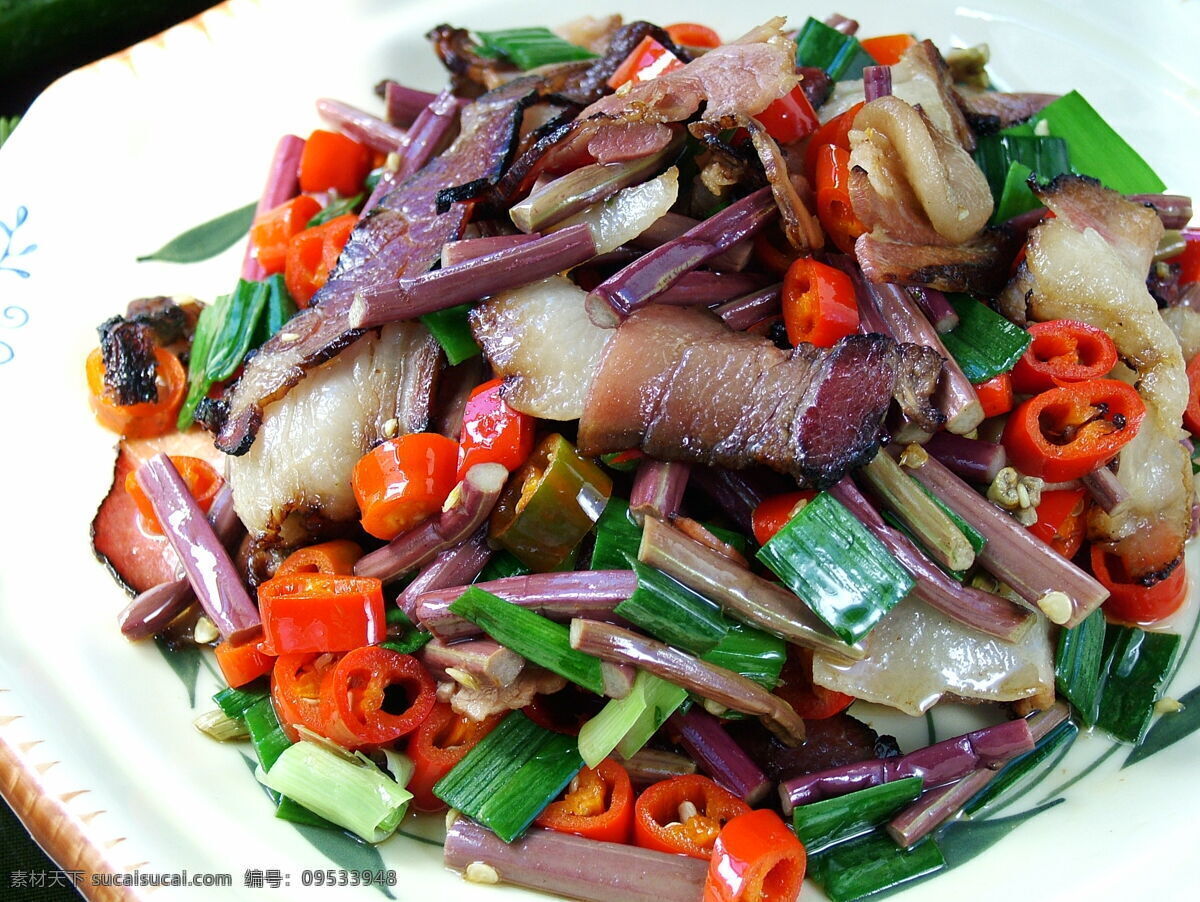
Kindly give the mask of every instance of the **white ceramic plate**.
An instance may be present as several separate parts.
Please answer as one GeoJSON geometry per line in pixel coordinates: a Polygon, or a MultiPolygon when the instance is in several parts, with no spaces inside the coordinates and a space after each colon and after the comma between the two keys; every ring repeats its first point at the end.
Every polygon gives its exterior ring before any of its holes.
{"type": "MultiPolygon", "coordinates": [[[[242,887],[246,869],[277,870],[299,896],[302,870],[339,866],[288,824],[275,820],[237,751],[206,740],[189,726],[216,684],[203,666],[195,705],[152,644],[130,645],[113,622],[126,598],[89,554],[87,526],[111,475],[112,437],[92,424],[84,397],[83,363],[97,323],[140,295],[191,294],[208,299],[230,288],[240,265],[241,247],[194,266],[134,262],[177,233],[256,198],[274,142],[284,131],[305,134],[318,124],[311,101],[329,95],[375,109],[371,87],[384,76],[435,89],[442,78],[420,35],[440,21],[487,28],[558,21],[610,8],[571,0],[554,4],[364,0],[342,3],[234,0],[193,22],[63,79],[41,96],[0,158],[0,394],[2,409],[0,556],[0,786],[40,833],[60,857],[97,868],[229,873],[234,885],[213,898],[261,898],[265,890],[242,887]]],[[[1192,42],[1200,30],[1200,5],[1170,0],[1139,4],[984,0],[963,5],[945,0],[897,4],[881,0],[835,4],[862,21],[864,34],[913,31],[943,46],[990,44],[993,76],[1002,87],[1063,92],[1078,87],[1180,193],[1200,194],[1194,154],[1200,145],[1200,85],[1192,42]]],[[[1031,820],[980,857],[914,889],[910,897],[929,900],[1039,898],[1131,899],[1188,897],[1200,785],[1194,770],[1199,734],[1129,770],[1118,770],[1126,752],[1118,750],[1066,793],[1066,801],[1031,820]]],[[[441,869],[439,849],[401,837],[380,846],[381,863],[400,872],[396,898],[515,899],[520,891],[473,887],[441,869]]],[[[802,7],[750,0],[737,4],[712,2],[615,4],[615,9],[659,21],[698,20],[731,36],[777,12],[824,17],[834,6],[802,7]]],[[[1085,737],[1053,775],[1015,810],[1039,800],[1112,748],[1104,738],[1085,737]]],[[[1200,683],[1200,664],[1191,656],[1170,689],[1177,696],[1200,683]]],[[[207,899],[192,888],[155,891],[155,898],[207,899]]],[[[338,896],[377,900],[376,889],[346,888],[338,896]]],[[[941,736],[953,734],[953,713],[938,717],[941,736]]],[[[925,723],[910,725],[909,744],[921,744],[925,723]]]]}

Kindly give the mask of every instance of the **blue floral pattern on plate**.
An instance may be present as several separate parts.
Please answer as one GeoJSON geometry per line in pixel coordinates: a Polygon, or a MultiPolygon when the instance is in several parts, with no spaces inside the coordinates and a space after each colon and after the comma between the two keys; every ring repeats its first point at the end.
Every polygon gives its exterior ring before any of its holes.
{"type": "MultiPolygon", "coordinates": [[[[0,219],[0,231],[2,235],[0,247],[0,273],[11,273],[21,279],[28,279],[30,275],[22,258],[37,250],[37,244],[31,243],[21,246],[22,242],[17,240],[17,233],[28,220],[29,212],[24,205],[17,207],[14,222],[11,226],[0,219]]],[[[0,312],[0,329],[21,329],[29,320],[29,313],[24,307],[13,304],[4,307],[0,312]]],[[[12,345],[6,341],[0,339],[0,365],[10,362],[15,356],[15,351],[12,345]]]]}

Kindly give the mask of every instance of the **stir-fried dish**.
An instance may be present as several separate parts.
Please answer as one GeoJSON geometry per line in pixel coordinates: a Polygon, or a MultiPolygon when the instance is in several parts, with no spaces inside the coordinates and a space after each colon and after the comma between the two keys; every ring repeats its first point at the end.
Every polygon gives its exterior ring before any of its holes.
{"type": "Polygon", "coordinates": [[[984,46],[946,52],[907,34],[862,37],[854,20],[769,21],[728,42],[702,24],[658,25],[612,17],[488,33],[441,25],[428,35],[450,78],[438,95],[383,81],[377,114],[321,99],[325,129],[279,140],[234,291],[209,303],[141,298],[104,324],[86,369],[96,418],[121,436],[114,482],[93,523],[95,550],[135,597],[119,623],[127,637],[211,648],[228,685],[197,725],[215,740],[250,740],[280,817],[383,842],[411,812],[455,811],[445,839],[445,863],[475,881],[512,883],[591,900],[794,900],[807,872],[835,900],[860,898],[944,868],[938,833],[1091,726],[1131,744],[1145,736],[1180,647],[1169,621],[1188,595],[1183,551],[1194,525],[1192,438],[1200,429],[1200,233],[1186,229],[1192,211],[1080,95],[998,93],[989,86],[984,46]],[[919,717],[943,700],[986,705],[990,727],[907,751],[847,711],[858,700],[919,717]]]}

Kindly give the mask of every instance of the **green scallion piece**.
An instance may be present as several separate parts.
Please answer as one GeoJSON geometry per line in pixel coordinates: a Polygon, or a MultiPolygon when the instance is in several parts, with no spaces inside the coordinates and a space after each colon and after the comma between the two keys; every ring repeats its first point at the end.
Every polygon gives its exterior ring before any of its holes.
{"type": "Polygon", "coordinates": [[[522,712],[514,711],[468,753],[433,789],[434,794],[451,807],[459,810],[490,829],[506,842],[515,840],[542,810],[563,790],[584,765],[574,737],[550,731],[532,722],[522,712]]]}
{"type": "Polygon", "coordinates": [[[421,316],[420,320],[442,347],[450,365],[455,365],[482,352],[474,338],[467,318],[473,304],[468,303],[421,316]]]}
{"type": "Polygon", "coordinates": [[[1106,621],[1102,610],[1098,609],[1073,628],[1060,630],[1055,663],[1055,678],[1059,693],[1070,702],[1085,725],[1092,726],[1096,719],[1099,683],[1104,660],[1104,644],[1106,629],[1106,621]]]}
{"type": "Polygon", "coordinates": [[[630,694],[624,698],[610,700],[600,712],[583,724],[578,737],[578,748],[585,764],[594,768],[617,748],[626,759],[636,753],[683,702],[687,695],[687,690],[644,671],[638,671],[630,694]]]}
{"type": "Polygon", "coordinates": [[[392,608],[387,612],[386,621],[388,628],[389,638],[378,645],[401,654],[413,654],[421,648],[432,638],[432,634],[418,629],[403,611],[398,608],[392,608]]]}
{"type": "Polygon", "coordinates": [[[226,314],[222,319],[221,328],[215,333],[205,366],[205,376],[212,383],[231,377],[249,349],[259,319],[266,307],[268,292],[266,282],[251,282],[240,280],[231,296],[226,314]]]}
{"type": "Polygon", "coordinates": [[[481,572],[475,582],[486,582],[498,579],[526,575],[532,572],[531,569],[506,550],[501,549],[494,552],[481,572]]]}
{"type": "Polygon", "coordinates": [[[642,529],[632,518],[627,500],[612,496],[595,525],[595,533],[590,570],[628,569],[628,557],[636,557],[642,536],[642,529]]]}
{"type": "Polygon", "coordinates": [[[226,716],[233,718],[242,718],[246,710],[267,698],[267,692],[260,690],[250,690],[226,687],[213,695],[212,699],[226,716]]]}
{"type": "Polygon", "coordinates": [[[876,832],[836,846],[810,858],[808,862],[808,876],[820,885],[832,902],[850,902],[893,889],[946,868],[946,862],[940,850],[932,838],[928,838],[905,851],[884,834],[876,832]]]}
{"type": "Polygon", "coordinates": [[[1066,751],[1078,736],[1079,728],[1073,721],[1065,720],[1048,733],[1037,744],[1034,749],[1010,761],[989,783],[967,802],[963,809],[965,815],[972,816],[986,809],[993,811],[997,810],[997,803],[1006,803],[1010,799],[1014,799],[1024,792],[1024,787],[1032,788],[1035,781],[1039,781],[1066,751]]]}
{"type": "Polygon", "coordinates": [[[886,822],[902,808],[920,795],[923,785],[922,777],[914,776],[891,781],[836,797],[796,807],[793,813],[793,828],[810,856],[870,832],[886,822]]]}
{"type": "Polygon", "coordinates": [[[258,346],[277,331],[295,313],[295,307],[285,288],[282,275],[275,275],[262,282],[239,281],[233,293],[219,298],[200,313],[194,333],[188,371],[188,393],[179,413],[177,428],[185,430],[191,425],[196,408],[214,384],[233,375],[251,349],[258,346]]]}
{"type": "Polygon", "coordinates": [[[269,697],[265,697],[243,711],[243,715],[250,733],[250,738],[260,763],[268,771],[283,751],[293,743],[284,732],[276,715],[269,697]]]}
{"type": "Polygon", "coordinates": [[[796,36],[796,64],[800,66],[810,66],[824,69],[833,81],[862,79],[864,67],[875,65],[876,61],[863,49],[856,37],[842,33],[810,16],[796,36]]]}
{"type": "Polygon", "coordinates": [[[847,644],[856,644],[916,585],[911,576],[843,505],[824,491],[806,505],[769,541],[757,553],[758,559],[770,569],[826,623],[847,644]]]}
{"type": "MultiPolygon", "coordinates": [[[[980,136],[973,157],[987,179],[994,199],[999,203],[1014,162],[1019,163],[1037,175],[1041,181],[1047,181],[1058,175],[1071,171],[1067,143],[1062,138],[1046,136],[1001,134],[980,136]]],[[[1029,198],[1033,203],[1028,209],[1042,205],[1026,188],[1029,198]]]]}
{"type": "Polygon", "coordinates": [[[570,43],[543,27],[531,27],[492,31],[477,32],[483,48],[487,51],[505,56],[521,69],[528,70],[550,64],[596,58],[594,54],[582,47],[570,43]]]}
{"type": "Polygon", "coordinates": [[[526,659],[546,668],[585,688],[603,696],[605,689],[602,664],[598,658],[575,650],[570,645],[568,628],[472,585],[450,607],[450,611],[476,624],[493,639],[526,659]]]}
{"type": "Polygon", "coordinates": [[[307,223],[307,227],[310,228],[322,225],[340,216],[356,212],[366,197],[365,193],[361,192],[352,196],[336,200],[315,214],[307,223]]]}
{"type": "Polygon", "coordinates": [[[1178,634],[1150,632],[1131,627],[1108,625],[1106,631],[1096,725],[1120,741],[1136,744],[1141,741],[1150,725],[1155,705],[1178,657],[1182,640],[1178,634]]]}
{"type": "Polygon", "coordinates": [[[313,742],[301,741],[284,749],[270,768],[259,767],[255,776],[266,786],[296,801],[325,819],[350,831],[370,843],[377,843],[393,834],[403,818],[412,795],[363,756],[342,753],[313,742]]]}
{"type": "Polygon", "coordinates": [[[637,588],[631,597],[620,603],[615,609],[616,613],[660,640],[694,654],[701,655],[712,650],[728,633],[730,625],[717,604],[654,568],[641,563],[633,556],[626,556],[627,565],[637,573],[637,588]]]}
{"type": "Polygon", "coordinates": [[[251,347],[259,347],[269,338],[278,332],[289,319],[296,314],[298,308],[287,290],[283,274],[274,274],[267,278],[268,293],[265,311],[259,319],[251,347]]]}
{"type": "Polygon", "coordinates": [[[1043,206],[1042,202],[1035,196],[1029,186],[1028,181],[1034,170],[1019,162],[1011,163],[996,201],[991,223],[998,224],[1006,222],[1014,217],[1033,209],[1043,206]]]}
{"type": "Polygon", "coordinates": [[[739,622],[730,621],[727,633],[713,649],[699,656],[702,660],[738,673],[758,683],[768,689],[772,689],[778,684],[781,671],[787,656],[787,642],[779,637],[739,622]]]}
{"type": "MultiPolygon", "coordinates": [[[[270,770],[280,756],[292,743],[282,728],[269,697],[264,694],[262,698],[244,710],[243,715],[256,755],[263,770],[270,770]]],[[[293,822],[337,830],[337,825],[319,816],[291,798],[269,787],[268,792],[276,805],[276,817],[293,822]]]]}
{"type": "Polygon", "coordinates": [[[972,383],[981,383],[1000,373],[1010,371],[1032,341],[1027,331],[1013,324],[986,305],[966,295],[949,295],[946,297],[959,315],[959,324],[941,336],[944,344],[972,383]]]}
{"type": "Polygon", "coordinates": [[[1004,130],[1003,135],[1047,135],[1064,139],[1069,146],[1072,171],[1096,178],[1109,188],[1125,194],[1162,193],[1167,186],[1146,162],[1097,112],[1077,91],[1072,91],[1049,104],[1024,123],[1004,130]]]}
{"type": "Polygon", "coordinates": [[[231,717],[218,708],[204,713],[193,720],[193,726],[210,738],[222,742],[249,739],[249,734],[243,719],[239,717],[231,717]]]}

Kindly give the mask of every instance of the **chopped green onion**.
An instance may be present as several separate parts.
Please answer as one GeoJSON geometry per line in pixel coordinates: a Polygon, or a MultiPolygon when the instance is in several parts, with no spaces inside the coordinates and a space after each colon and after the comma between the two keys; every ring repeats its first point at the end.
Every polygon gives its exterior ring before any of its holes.
{"type": "Polygon", "coordinates": [[[989,783],[967,802],[962,811],[969,817],[984,809],[990,809],[989,814],[998,810],[994,803],[1017,797],[1026,787],[1030,788],[1043,778],[1047,772],[1042,766],[1051,760],[1050,770],[1078,736],[1079,727],[1069,719],[1061,723],[1044,736],[1032,750],[1010,761],[989,783]]]}
{"type": "Polygon", "coordinates": [[[795,514],[787,524],[758,551],[757,558],[770,569],[828,625],[847,644],[857,644],[915,585],[914,579],[888,553],[885,547],[842,505],[826,492],[822,492],[795,514]]]}
{"type": "MultiPolygon", "coordinates": [[[[1027,173],[1036,173],[1041,181],[1047,181],[1061,174],[1071,172],[1067,143],[1062,138],[1046,136],[1001,134],[980,136],[973,156],[987,180],[997,207],[993,222],[1003,221],[1015,214],[1000,215],[999,210],[1010,177],[1014,170],[1013,164],[1018,164],[1027,173]]],[[[1022,182],[1026,197],[1021,201],[1029,203],[1023,209],[1031,209],[1043,205],[1034,196],[1027,186],[1022,182]]]]}
{"type": "Polygon", "coordinates": [[[687,690],[644,671],[638,671],[630,694],[622,699],[610,700],[601,711],[583,725],[579,732],[578,745],[579,751],[586,765],[594,768],[615,749],[620,749],[622,756],[628,758],[637,752],[683,702],[687,695],[687,690]]]}
{"type": "Polygon", "coordinates": [[[1132,627],[1109,625],[1106,631],[1096,724],[1118,740],[1135,744],[1141,741],[1149,727],[1155,704],[1177,658],[1182,640],[1178,634],[1149,632],[1132,627]]]}
{"type": "Polygon", "coordinates": [[[467,303],[420,316],[420,320],[442,347],[450,365],[455,365],[480,353],[481,349],[474,339],[469,323],[468,316],[473,304],[467,303]]]}
{"type": "MultiPolygon", "coordinates": [[[[262,769],[270,770],[280,756],[292,743],[281,726],[270,698],[264,694],[261,699],[242,712],[257,757],[262,769]]],[[[335,826],[294,800],[268,787],[268,791],[276,805],[276,817],[293,822],[328,828],[335,826]]]]}
{"type": "Polygon", "coordinates": [[[476,624],[494,640],[530,661],[544,667],[585,688],[602,695],[605,691],[603,668],[599,659],[570,648],[569,628],[472,585],[450,607],[450,611],[476,624]]]}
{"type": "Polygon", "coordinates": [[[361,192],[352,196],[336,200],[315,214],[307,223],[307,227],[310,228],[322,225],[340,216],[356,212],[366,195],[361,192]]]}
{"type": "Polygon", "coordinates": [[[1033,194],[1028,181],[1034,170],[1022,163],[1014,161],[1010,165],[995,204],[995,209],[991,220],[991,224],[1001,224],[1025,212],[1044,206],[1042,202],[1033,194]]]}
{"type": "Polygon", "coordinates": [[[730,622],[727,633],[713,649],[699,656],[705,662],[733,671],[758,683],[768,689],[772,689],[777,685],[787,654],[787,642],[779,637],[739,622],[730,622]]]}
{"type": "Polygon", "coordinates": [[[534,723],[519,711],[514,711],[468,753],[433,789],[434,794],[448,805],[461,811],[490,829],[506,842],[515,840],[542,810],[566,787],[583,765],[574,737],[553,732],[534,723]]]}
{"type": "Polygon", "coordinates": [[[258,347],[279,331],[287,321],[296,314],[297,308],[286,287],[283,274],[275,274],[267,278],[268,294],[265,312],[258,321],[251,347],[258,347]]]}
{"type": "Polygon", "coordinates": [[[350,831],[370,843],[377,843],[393,834],[403,818],[412,795],[363,756],[340,753],[315,742],[301,741],[284,749],[270,768],[259,767],[255,776],[266,786],[296,801],[325,819],[350,831]]]}
{"type": "Polygon", "coordinates": [[[494,552],[475,581],[476,582],[487,582],[503,578],[527,575],[531,573],[531,569],[506,550],[501,549],[494,552]]]}
{"type": "Polygon", "coordinates": [[[424,646],[432,637],[431,633],[418,629],[404,612],[398,608],[393,608],[387,611],[386,620],[388,628],[389,638],[385,641],[379,643],[380,647],[386,648],[401,654],[413,654],[424,646]]]}
{"type": "Polygon", "coordinates": [[[919,796],[923,787],[923,780],[918,775],[888,782],[833,798],[796,807],[793,812],[793,823],[796,834],[811,856],[831,847],[870,832],[887,821],[899,810],[919,796]]]}
{"type": "Polygon", "coordinates": [[[642,529],[631,517],[628,501],[612,496],[595,525],[595,538],[590,566],[592,570],[628,569],[628,557],[636,557],[642,535],[642,529]]]}
{"type": "Polygon", "coordinates": [[[1025,330],[1013,324],[986,305],[965,295],[950,295],[946,297],[959,315],[959,324],[941,336],[945,346],[959,364],[971,383],[980,383],[1012,368],[1032,341],[1030,334],[1025,330]]]}
{"type": "Polygon", "coordinates": [[[876,833],[835,846],[810,858],[808,862],[808,876],[820,885],[832,902],[849,902],[899,887],[917,879],[945,869],[947,864],[940,850],[931,837],[905,851],[884,834],[876,833]]]}
{"type": "Polygon", "coordinates": [[[1106,629],[1106,621],[1102,610],[1098,608],[1074,628],[1060,630],[1055,663],[1055,674],[1058,691],[1074,707],[1083,723],[1089,726],[1095,724],[1101,670],[1104,659],[1104,644],[1106,629]]]}
{"type": "Polygon", "coordinates": [[[280,725],[269,697],[265,697],[243,711],[252,744],[260,763],[265,769],[269,770],[283,751],[292,744],[280,725]]]}
{"type": "Polygon", "coordinates": [[[532,27],[492,31],[477,32],[483,47],[486,51],[505,56],[521,69],[528,70],[550,64],[596,58],[594,54],[582,47],[568,42],[544,27],[532,27]]]}
{"type": "Polygon", "coordinates": [[[1048,135],[1064,139],[1069,147],[1073,171],[1099,179],[1107,187],[1124,194],[1151,194],[1164,192],[1166,185],[1139,154],[1122,138],[1111,127],[1077,91],[1072,91],[1049,104],[1024,123],[1004,130],[1004,135],[1048,135]]]}
{"type": "Polygon", "coordinates": [[[857,38],[839,31],[810,16],[796,36],[796,65],[823,68],[833,81],[862,79],[864,67],[876,65],[876,61],[862,48],[857,38]]]}
{"type": "Polygon", "coordinates": [[[202,311],[196,325],[188,367],[188,393],[177,420],[177,427],[184,431],[191,425],[196,408],[214,383],[230,378],[241,364],[249,351],[270,337],[296,311],[281,276],[277,274],[262,282],[239,281],[233,293],[222,296],[202,311]]]}
{"type": "Polygon", "coordinates": [[[220,329],[215,332],[205,365],[205,376],[212,383],[231,377],[237,369],[250,346],[258,320],[265,309],[269,291],[266,282],[251,282],[240,279],[230,298],[226,314],[222,319],[220,329]]]}
{"type": "Polygon", "coordinates": [[[219,708],[208,711],[194,719],[193,724],[196,728],[214,740],[224,742],[249,738],[249,733],[244,721],[241,717],[231,717],[219,708]]]}
{"type": "Polygon", "coordinates": [[[233,718],[242,718],[246,710],[267,698],[267,692],[260,690],[251,690],[227,687],[213,695],[212,699],[227,716],[233,718]]]}
{"type": "Polygon", "coordinates": [[[614,612],[660,640],[694,654],[701,655],[714,649],[729,631],[730,625],[717,604],[673,579],[661,571],[637,561],[635,557],[627,555],[626,562],[637,574],[637,588],[631,597],[617,605],[614,612]]]}

